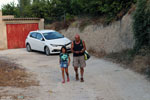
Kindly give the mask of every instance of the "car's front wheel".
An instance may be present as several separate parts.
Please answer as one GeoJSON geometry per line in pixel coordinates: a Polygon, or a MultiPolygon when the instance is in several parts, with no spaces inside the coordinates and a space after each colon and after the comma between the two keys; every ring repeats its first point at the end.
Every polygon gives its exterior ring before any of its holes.
{"type": "Polygon", "coordinates": [[[45,47],[45,53],[48,57],[50,55],[50,51],[48,47],[45,47]]]}
{"type": "Polygon", "coordinates": [[[26,46],[26,50],[29,52],[33,51],[32,50],[30,44],[27,44],[26,46]]]}

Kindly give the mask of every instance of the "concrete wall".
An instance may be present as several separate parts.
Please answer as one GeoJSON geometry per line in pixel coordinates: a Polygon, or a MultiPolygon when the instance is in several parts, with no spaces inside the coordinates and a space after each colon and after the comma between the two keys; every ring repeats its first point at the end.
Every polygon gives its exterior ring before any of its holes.
{"type": "MultiPolygon", "coordinates": [[[[134,42],[132,31],[132,26],[131,28],[132,20],[130,15],[125,15],[121,21],[119,21],[115,22],[110,25],[105,27],[102,25],[91,25],[87,26],[81,33],[78,27],[74,27],[72,24],[67,30],[61,30],[60,32],[72,40],[74,39],[74,35],[77,33],[79,33],[82,39],[85,40],[87,48],[87,49],[91,49],[97,52],[103,52],[107,53],[116,52],[120,51],[124,49],[128,49],[133,48],[134,42]]],[[[75,23],[77,23],[76,21],[75,23]]]]}
{"type": "Polygon", "coordinates": [[[3,19],[12,18],[14,18],[14,15],[5,15],[7,16],[2,16],[3,19]]]}
{"type": "MultiPolygon", "coordinates": [[[[2,29],[2,12],[0,10],[0,37],[1,37],[3,32],[2,31],[3,27],[2,29]]],[[[0,50],[1,48],[2,42],[2,38],[0,38],[0,50]]]]}
{"type": "Polygon", "coordinates": [[[7,38],[5,32],[6,29],[5,29],[2,17],[2,12],[0,10],[0,49],[6,49],[7,47],[7,40],[6,42],[7,38]]]}
{"type": "Polygon", "coordinates": [[[44,19],[40,19],[39,24],[39,29],[42,30],[44,29],[44,19]]]}

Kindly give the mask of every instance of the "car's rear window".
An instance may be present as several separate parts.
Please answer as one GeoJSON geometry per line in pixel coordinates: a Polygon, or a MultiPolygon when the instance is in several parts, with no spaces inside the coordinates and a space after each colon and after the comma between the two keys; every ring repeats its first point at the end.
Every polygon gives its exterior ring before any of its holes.
{"type": "Polygon", "coordinates": [[[46,40],[47,38],[47,40],[56,39],[62,38],[65,37],[61,34],[57,32],[46,32],[48,33],[43,33],[43,34],[46,40]]]}

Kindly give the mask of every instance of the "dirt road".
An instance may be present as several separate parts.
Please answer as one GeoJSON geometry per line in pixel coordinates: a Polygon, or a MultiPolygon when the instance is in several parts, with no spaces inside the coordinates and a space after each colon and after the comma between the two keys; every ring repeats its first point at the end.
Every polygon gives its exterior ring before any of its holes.
{"type": "MultiPolygon", "coordinates": [[[[10,50],[0,51],[0,56],[4,56],[12,61],[22,65],[21,67],[26,68],[28,72],[32,73],[33,74],[32,78],[39,81],[40,85],[41,86],[33,86],[25,88],[4,87],[0,87],[0,94],[4,93],[11,95],[19,95],[24,97],[24,99],[22,98],[16,100],[150,100],[150,82],[149,82],[142,76],[127,69],[122,69],[124,68],[119,67],[119,65],[106,61],[102,59],[98,59],[93,57],[88,61],[87,62],[87,66],[85,70],[85,81],[86,82],[82,83],[78,81],[75,81],[73,67],[71,66],[70,65],[69,70],[71,81],[68,83],[62,84],[61,81],[61,73],[58,61],[58,55],[52,56],[45,56],[45,55],[41,53],[35,52],[28,53],[25,49],[18,49],[14,50],[10,50]]],[[[13,100],[8,97],[0,100],[13,100]]]]}

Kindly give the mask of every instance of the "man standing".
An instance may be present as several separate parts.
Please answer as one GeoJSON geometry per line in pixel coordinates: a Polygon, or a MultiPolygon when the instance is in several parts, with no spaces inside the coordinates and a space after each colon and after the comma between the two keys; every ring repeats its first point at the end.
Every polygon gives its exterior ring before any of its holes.
{"type": "Polygon", "coordinates": [[[73,54],[73,63],[74,69],[76,76],[76,80],[79,80],[78,69],[80,66],[81,80],[79,81],[84,82],[83,73],[84,75],[84,68],[86,65],[86,63],[84,57],[84,53],[86,49],[86,46],[84,41],[80,39],[80,37],[77,33],[75,36],[75,39],[72,43],[71,50],[73,54]]]}

